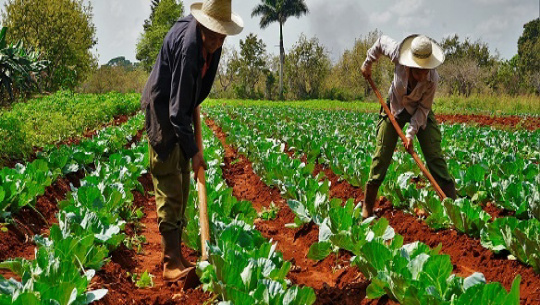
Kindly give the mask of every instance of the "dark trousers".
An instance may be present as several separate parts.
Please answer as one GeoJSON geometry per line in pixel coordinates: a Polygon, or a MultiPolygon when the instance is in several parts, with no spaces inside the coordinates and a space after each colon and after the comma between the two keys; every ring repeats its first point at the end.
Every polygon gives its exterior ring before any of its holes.
{"type": "MultiPolygon", "coordinates": [[[[427,125],[425,129],[420,128],[416,136],[427,164],[428,169],[435,179],[441,186],[454,185],[454,181],[449,173],[446,161],[444,160],[441,145],[441,131],[436,121],[434,113],[430,110],[427,120],[427,125]]],[[[386,114],[381,114],[377,126],[376,148],[369,174],[368,185],[380,186],[384,179],[392,158],[399,137],[390,120],[386,114]]],[[[411,116],[405,109],[395,118],[401,128],[408,122],[410,122],[411,116]]]]}

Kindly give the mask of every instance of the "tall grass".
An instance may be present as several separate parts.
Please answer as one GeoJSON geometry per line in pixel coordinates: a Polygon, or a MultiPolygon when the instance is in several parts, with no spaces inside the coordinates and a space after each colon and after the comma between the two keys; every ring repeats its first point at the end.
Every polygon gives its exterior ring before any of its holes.
{"type": "Polygon", "coordinates": [[[353,101],[349,102],[330,100],[315,100],[293,101],[279,101],[257,100],[220,99],[208,99],[204,102],[203,107],[210,107],[223,105],[240,106],[260,106],[283,107],[295,107],[313,109],[350,110],[360,112],[378,112],[380,107],[378,103],[373,102],[353,101]]]}
{"type": "Polygon", "coordinates": [[[475,95],[477,96],[463,97],[458,96],[436,97],[434,104],[434,110],[436,113],[455,114],[467,114],[500,115],[540,115],[540,96],[532,95],[523,96],[495,95],[475,95]]]}
{"type": "Polygon", "coordinates": [[[129,94],[111,93],[98,95],[94,94],[77,94],[67,91],[60,91],[54,94],[30,100],[24,103],[16,103],[9,109],[0,109],[0,167],[3,159],[24,159],[32,153],[33,147],[37,148],[62,141],[72,137],[81,136],[85,131],[94,129],[113,120],[114,116],[133,113],[139,109],[140,94],[129,94]]]}
{"type": "MultiPolygon", "coordinates": [[[[468,114],[501,116],[502,115],[528,115],[536,116],[540,115],[540,96],[531,95],[514,97],[506,95],[494,96],[496,95],[479,95],[470,97],[454,96],[441,96],[435,98],[433,109],[436,114],[468,114]]],[[[257,105],[262,106],[287,107],[300,107],[312,109],[338,109],[362,112],[377,112],[381,109],[379,103],[374,99],[367,101],[354,101],[348,102],[329,100],[284,101],[250,100],[224,99],[208,99],[202,106],[209,107],[225,104],[235,106],[253,106],[257,105]]]]}
{"type": "Polygon", "coordinates": [[[78,87],[76,91],[82,93],[92,93],[101,94],[110,92],[127,93],[141,93],[147,80],[149,74],[141,69],[130,70],[123,67],[112,66],[102,66],[92,74],[88,78],[85,82],[78,87]]]}

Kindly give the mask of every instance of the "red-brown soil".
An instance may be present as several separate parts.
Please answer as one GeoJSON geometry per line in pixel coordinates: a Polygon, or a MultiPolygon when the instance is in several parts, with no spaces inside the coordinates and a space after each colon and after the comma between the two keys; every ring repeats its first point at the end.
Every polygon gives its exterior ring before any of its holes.
{"type": "MultiPolygon", "coordinates": [[[[109,289],[106,296],[95,304],[111,305],[144,304],[160,305],[177,304],[202,304],[212,298],[212,294],[203,292],[201,288],[182,290],[183,281],[173,284],[164,283],[162,276],[161,247],[161,236],[158,230],[155,198],[147,192],[154,191],[150,174],[145,174],[138,180],[143,184],[145,191],[144,195],[133,190],[135,206],[143,208],[145,216],[141,221],[143,228],[138,234],[145,236],[147,241],[144,245],[142,253],[138,253],[123,246],[113,252],[111,261],[106,264],[96,275],[91,285],[94,289],[103,288],[109,289]],[[146,271],[153,275],[154,287],[144,289],[136,287],[127,272],[141,274],[146,271]]],[[[196,252],[183,246],[182,251],[189,261],[195,262],[199,256],[196,252]]]]}
{"type": "MultiPolygon", "coordinates": [[[[55,215],[58,211],[57,203],[66,198],[66,194],[70,191],[70,184],[76,185],[80,185],[80,179],[85,176],[83,170],[61,177],[60,177],[50,186],[45,189],[44,195],[36,197],[36,202],[35,209],[25,206],[14,215],[13,219],[14,223],[7,226],[7,232],[0,232],[0,261],[12,258],[20,257],[28,259],[34,259],[34,254],[35,244],[33,241],[33,235],[48,235],[50,225],[58,222],[55,215]]],[[[4,274],[5,270],[0,270],[0,274],[4,274]]]]}
{"type": "MultiPolygon", "coordinates": [[[[421,219],[394,208],[391,203],[384,201],[376,213],[380,217],[386,217],[397,232],[405,237],[405,242],[422,241],[431,247],[435,247],[441,242],[443,246],[442,252],[450,256],[454,265],[454,272],[461,276],[467,276],[475,272],[482,272],[488,282],[496,281],[501,282],[506,289],[510,289],[512,282],[517,274],[522,276],[520,294],[522,304],[540,304],[540,275],[534,273],[533,269],[515,261],[509,260],[502,254],[496,255],[488,249],[483,248],[478,240],[469,237],[454,230],[433,231],[421,219]]],[[[353,197],[356,203],[362,200],[364,195],[361,189],[353,186],[338,177],[329,167],[316,164],[314,175],[324,172],[326,178],[331,181],[330,193],[332,197],[345,200],[353,197]]],[[[503,210],[489,203],[484,206],[484,210],[493,218],[508,216],[514,212],[503,210]]],[[[470,120],[475,121],[476,117],[482,118],[484,123],[499,122],[506,127],[518,127],[523,125],[512,124],[516,119],[498,120],[494,118],[490,121],[488,117],[476,116],[468,116],[470,120]]],[[[292,158],[295,154],[287,149],[289,145],[285,144],[287,154],[292,158]]],[[[305,163],[306,157],[302,155],[298,157],[305,163]]],[[[539,120],[534,121],[537,125],[533,129],[537,129],[539,120]]],[[[468,120],[463,123],[470,123],[468,120]]]]}
{"type": "Polygon", "coordinates": [[[276,219],[267,221],[256,221],[256,228],[266,237],[277,243],[277,248],[283,255],[285,259],[291,261],[293,265],[288,277],[294,284],[312,287],[317,293],[317,304],[396,304],[386,298],[375,300],[366,299],[366,289],[370,282],[356,269],[348,264],[351,254],[341,250],[337,257],[332,255],[319,262],[314,261],[306,258],[310,245],[318,240],[318,227],[311,223],[297,229],[287,229],[284,224],[293,222],[295,216],[288,206],[285,199],[281,197],[279,190],[268,186],[254,173],[251,162],[244,155],[240,155],[236,149],[226,143],[226,134],[212,120],[207,120],[207,123],[221,141],[225,149],[225,164],[223,168],[223,175],[229,186],[233,188],[233,195],[238,198],[251,201],[257,210],[268,207],[272,201],[280,210],[276,219]]]}
{"type": "MultiPolygon", "coordinates": [[[[144,235],[148,241],[143,247],[143,252],[139,254],[123,245],[111,253],[110,261],[99,270],[90,285],[89,289],[98,289],[105,288],[109,290],[105,298],[95,304],[202,304],[212,298],[211,294],[203,292],[200,288],[184,291],[180,289],[182,282],[172,285],[165,283],[161,276],[161,237],[157,228],[157,218],[154,197],[147,193],[153,189],[150,175],[146,174],[139,179],[145,188],[145,195],[133,190],[135,206],[142,207],[146,216],[141,221],[144,229],[139,234],[144,235]],[[141,274],[146,270],[154,276],[154,288],[142,289],[135,286],[127,272],[141,274]]],[[[21,257],[28,259],[34,259],[35,244],[31,241],[34,234],[40,234],[47,235],[50,224],[58,222],[55,215],[58,211],[57,203],[66,198],[66,194],[70,191],[70,183],[79,188],[80,181],[84,176],[84,172],[80,171],[61,178],[47,188],[44,195],[37,198],[36,208],[44,217],[46,221],[33,209],[26,207],[20,210],[14,218],[18,226],[8,225],[8,232],[0,232],[0,261],[10,258],[21,257]]],[[[182,247],[183,254],[192,262],[197,260],[198,254],[188,248],[182,247]]],[[[0,270],[0,274],[7,278],[12,277],[19,278],[7,270],[0,270]]],[[[144,131],[140,131],[126,146],[139,141],[144,131]]],[[[134,227],[131,223],[126,226],[127,235],[134,235],[134,227]]]]}
{"type": "MultiPolygon", "coordinates": [[[[405,243],[420,241],[433,248],[442,243],[442,252],[449,255],[454,266],[454,273],[464,277],[476,272],[482,272],[488,282],[500,282],[508,291],[516,275],[520,274],[522,278],[520,290],[521,304],[540,304],[540,275],[534,273],[533,269],[515,261],[509,260],[502,255],[497,255],[482,246],[478,240],[452,230],[433,231],[420,219],[411,214],[407,214],[400,210],[395,209],[392,204],[382,197],[382,201],[377,202],[376,209],[377,217],[386,217],[397,233],[404,236],[405,243]]],[[[334,187],[341,190],[342,194],[339,198],[355,198],[355,203],[363,195],[358,188],[354,187],[345,181],[338,182],[339,177],[328,168],[317,163],[315,173],[322,170],[331,182],[331,192],[334,187]]]]}
{"type": "MultiPolygon", "coordinates": [[[[80,180],[84,178],[85,174],[84,169],[75,173],[71,173],[59,178],[50,186],[45,189],[44,195],[36,197],[35,209],[27,206],[20,209],[13,217],[13,223],[6,226],[7,232],[0,231],[0,261],[12,258],[20,257],[28,259],[34,259],[34,254],[35,244],[32,239],[34,235],[48,235],[50,225],[57,223],[56,214],[58,211],[57,203],[65,199],[67,194],[70,190],[70,184],[76,187],[80,187],[80,180]]],[[[140,130],[125,146],[127,148],[141,140],[144,130],[140,130]]],[[[108,125],[120,125],[126,122],[130,118],[124,115],[115,119],[116,120],[108,125]]],[[[85,134],[85,137],[92,137],[97,132],[92,132],[92,134],[85,134]]],[[[0,270],[0,274],[9,274],[4,270],[0,270]]]]}
{"type": "Polygon", "coordinates": [[[496,116],[480,115],[444,114],[437,114],[436,117],[439,122],[450,123],[450,124],[461,123],[482,126],[491,126],[506,129],[519,129],[536,130],[540,128],[540,117],[522,116],[496,116]]]}
{"type": "Polygon", "coordinates": [[[482,209],[486,212],[491,216],[492,220],[503,217],[515,216],[515,212],[504,209],[497,206],[492,202],[487,202],[486,204],[482,205],[482,209]]]}

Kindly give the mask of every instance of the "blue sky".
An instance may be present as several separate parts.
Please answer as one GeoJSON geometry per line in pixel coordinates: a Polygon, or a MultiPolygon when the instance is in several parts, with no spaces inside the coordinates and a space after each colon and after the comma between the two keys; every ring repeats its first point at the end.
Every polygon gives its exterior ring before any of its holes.
{"type": "MultiPolygon", "coordinates": [[[[444,37],[455,34],[462,38],[468,37],[474,41],[478,39],[487,43],[492,52],[498,51],[502,58],[508,59],[517,53],[517,41],[523,30],[523,24],[539,17],[540,7],[540,0],[377,0],[305,0],[311,13],[298,19],[293,17],[286,22],[284,29],[285,50],[289,50],[303,32],[308,38],[316,36],[326,47],[333,59],[338,59],[344,50],[352,48],[355,39],[366,35],[371,31],[377,29],[399,41],[410,33],[422,33],[439,41],[444,37]]],[[[91,0],[94,16],[93,21],[97,28],[98,46],[93,50],[102,64],[117,56],[124,56],[131,61],[135,61],[135,46],[142,31],[143,22],[150,14],[150,0],[91,0]]],[[[254,33],[266,43],[268,53],[279,54],[279,29],[276,23],[263,30],[259,28],[259,17],[251,18],[251,12],[260,0],[233,0],[233,10],[243,18],[246,27],[240,35],[227,37],[226,46],[238,48],[240,39],[244,39],[248,33],[254,33]]],[[[188,13],[190,4],[197,1],[187,0],[183,3],[188,13]]],[[[5,0],[0,0],[0,9],[4,7],[5,0]]]]}

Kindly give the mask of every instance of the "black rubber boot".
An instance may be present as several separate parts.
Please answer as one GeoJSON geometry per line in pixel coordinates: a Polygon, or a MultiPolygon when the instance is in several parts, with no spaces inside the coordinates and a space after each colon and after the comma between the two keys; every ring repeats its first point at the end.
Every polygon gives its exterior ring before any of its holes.
{"type": "Polygon", "coordinates": [[[364,219],[370,217],[374,215],[373,211],[379,187],[379,185],[374,185],[366,184],[365,198],[364,203],[362,206],[362,216],[364,219]]]}
{"type": "Polygon", "coordinates": [[[456,189],[454,182],[450,182],[452,183],[443,183],[439,185],[441,189],[447,197],[451,198],[454,200],[458,199],[457,198],[457,194],[456,189]]]}

